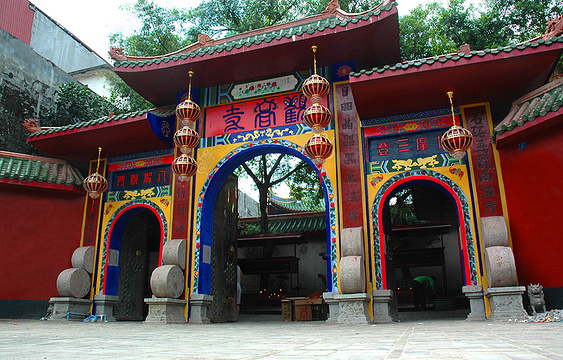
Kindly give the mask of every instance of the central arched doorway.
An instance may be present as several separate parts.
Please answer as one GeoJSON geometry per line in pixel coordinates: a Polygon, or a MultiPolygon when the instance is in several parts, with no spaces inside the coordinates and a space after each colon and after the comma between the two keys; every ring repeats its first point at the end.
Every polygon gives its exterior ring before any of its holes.
{"type": "MultiPolygon", "coordinates": [[[[224,211],[216,207],[221,192],[234,170],[243,163],[259,155],[276,153],[289,155],[305,161],[310,165],[314,166],[308,157],[304,156],[302,147],[287,141],[274,139],[255,143],[248,143],[228,153],[212,170],[207,176],[203,187],[198,197],[198,202],[196,206],[196,220],[194,270],[192,274],[193,292],[201,294],[211,294],[216,295],[217,291],[213,289],[217,281],[214,277],[219,273],[226,274],[225,270],[216,272],[217,266],[214,257],[217,245],[222,248],[218,253],[223,253],[227,257],[232,250],[228,245],[216,243],[216,237],[218,233],[215,228],[220,225],[213,213],[224,211]]],[[[338,274],[336,250],[336,210],[335,197],[332,185],[324,167],[321,172],[326,212],[325,216],[326,228],[326,234],[324,246],[326,250],[326,287],[325,291],[336,291],[338,284],[338,274]]],[[[231,301],[228,296],[223,301],[231,301]]]]}

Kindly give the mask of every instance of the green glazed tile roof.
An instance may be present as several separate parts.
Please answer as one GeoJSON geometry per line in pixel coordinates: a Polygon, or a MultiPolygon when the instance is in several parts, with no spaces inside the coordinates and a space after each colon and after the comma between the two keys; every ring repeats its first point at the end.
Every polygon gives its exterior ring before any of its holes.
{"type": "Polygon", "coordinates": [[[389,11],[398,4],[395,2],[390,2],[375,9],[353,16],[346,18],[340,18],[336,16],[325,18],[306,23],[300,23],[296,25],[256,34],[256,31],[251,31],[247,37],[233,36],[237,38],[231,40],[225,39],[226,41],[217,40],[218,44],[196,49],[192,51],[186,49],[187,52],[173,55],[156,58],[149,58],[141,60],[123,61],[116,61],[113,67],[131,67],[173,62],[181,60],[209,55],[216,53],[229,52],[234,49],[267,43],[284,38],[290,39],[294,36],[300,36],[306,34],[312,35],[316,32],[321,32],[327,29],[334,29],[338,27],[344,28],[350,23],[355,24],[361,21],[369,21],[371,17],[378,16],[383,12],[389,11]]]}
{"type": "Polygon", "coordinates": [[[314,208],[310,208],[304,205],[303,203],[299,202],[293,198],[282,198],[270,193],[269,200],[272,204],[291,212],[311,212],[324,211],[324,206],[320,205],[314,208]]]}
{"type": "Polygon", "coordinates": [[[478,59],[490,54],[495,55],[503,53],[509,53],[515,50],[524,50],[528,48],[535,48],[542,45],[547,46],[557,43],[563,43],[563,35],[555,36],[548,40],[540,39],[536,42],[532,42],[528,41],[523,43],[492,49],[488,49],[477,51],[471,51],[467,54],[462,53],[462,52],[437,56],[421,59],[405,61],[394,65],[386,65],[382,67],[375,67],[371,69],[363,69],[357,72],[351,72],[350,76],[355,77],[359,77],[363,75],[371,75],[375,73],[381,74],[382,73],[391,71],[404,70],[411,68],[418,68],[424,65],[431,65],[437,63],[456,62],[462,59],[478,59]]]}
{"type": "Polygon", "coordinates": [[[108,116],[104,116],[94,120],[79,122],[77,123],[59,127],[54,127],[43,130],[33,133],[28,136],[31,138],[41,136],[43,135],[56,134],[71,130],[107,123],[116,122],[139,116],[146,114],[150,110],[141,110],[133,112],[108,116]]]}
{"type": "Polygon", "coordinates": [[[534,96],[534,92],[522,98],[525,100],[517,100],[513,105],[510,112],[505,119],[494,128],[494,135],[501,135],[514,129],[522,126],[529,122],[532,122],[539,117],[543,117],[553,112],[556,112],[563,107],[563,79],[560,79],[546,85],[534,96]]]}
{"type": "Polygon", "coordinates": [[[83,177],[78,170],[74,168],[64,161],[59,160],[14,153],[0,152],[0,179],[46,183],[50,184],[82,186],[83,177]]]}
{"type": "MultiPolygon", "coordinates": [[[[325,230],[326,222],[324,215],[321,216],[305,218],[301,217],[293,219],[289,219],[269,220],[268,224],[269,232],[273,234],[293,233],[321,231],[325,230]]],[[[253,222],[245,223],[245,227],[241,231],[242,236],[256,235],[261,233],[260,222],[253,222]]]]}

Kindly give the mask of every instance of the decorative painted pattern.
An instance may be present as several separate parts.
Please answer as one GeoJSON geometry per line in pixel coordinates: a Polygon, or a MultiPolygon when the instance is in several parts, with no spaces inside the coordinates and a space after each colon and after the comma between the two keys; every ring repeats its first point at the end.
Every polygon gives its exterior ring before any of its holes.
{"type": "Polygon", "coordinates": [[[280,92],[293,91],[297,90],[297,86],[300,84],[300,80],[294,75],[289,75],[285,76],[240,84],[235,85],[230,92],[231,97],[236,100],[278,93],[280,92]]]}
{"type": "Polygon", "coordinates": [[[374,262],[376,275],[375,284],[377,289],[383,289],[382,260],[381,258],[384,251],[380,246],[383,235],[379,220],[382,215],[383,201],[387,200],[386,194],[395,187],[396,183],[407,178],[425,178],[439,183],[443,186],[448,186],[455,194],[459,200],[458,207],[459,217],[463,219],[463,223],[465,232],[462,236],[465,241],[465,249],[466,247],[469,272],[470,282],[473,286],[478,284],[476,265],[475,251],[473,245],[473,235],[471,231],[470,206],[466,196],[458,185],[449,178],[437,172],[430,170],[414,170],[400,173],[392,177],[381,186],[376,195],[372,208],[373,238],[374,262]]]}
{"type": "MultiPolygon", "coordinates": [[[[202,210],[204,197],[214,175],[219,169],[224,164],[232,157],[236,154],[254,147],[273,144],[293,149],[298,151],[304,155],[304,148],[301,146],[286,140],[278,139],[269,139],[258,142],[247,143],[233,150],[223,157],[209,173],[203,185],[197,200],[196,213],[196,225],[194,253],[193,292],[198,294],[199,288],[200,248],[201,225],[202,219],[202,210]]],[[[337,260],[338,260],[336,231],[337,227],[336,206],[334,191],[332,184],[323,167],[320,174],[326,187],[326,193],[328,197],[328,204],[327,209],[331,225],[327,227],[327,231],[330,231],[330,262],[332,274],[331,278],[332,280],[331,284],[334,289],[338,289],[338,269],[337,260]]]]}
{"type": "Polygon", "coordinates": [[[115,164],[119,162],[123,162],[129,160],[131,161],[142,158],[149,158],[162,156],[169,155],[173,155],[173,149],[165,149],[159,150],[149,152],[133,154],[124,155],[115,157],[108,158],[108,164],[115,164]]]}
{"type": "Polygon", "coordinates": [[[239,133],[231,134],[227,134],[219,136],[206,138],[201,147],[211,147],[219,145],[224,145],[241,143],[249,141],[257,141],[265,139],[271,139],[275,137],[280,137],[303,134],[311,130],[304,124],[300,123],[298,124],[275,128],[276,129],[270,128],[239,133]]]}
{"type": "Polygon", "coordinates": [[[151,201],[143,199],[138,199],[126,203],[120,206],[113,214],[110,218],[104,230],[102,252],[102,263],[100,271],[100,279],[98,291],[99,294],[103,294],[103,290],[105,279],[105,273],[110,234],[113,225],[118,218],[127,211],[136,206],[142,206],[149,207],[155,211],[159,216],[162,227],[162,246],[166,243],[168,236],[168,224],[164,212],[156,205],[151,201]]]}
{"type": "Polygon", "coordinates": [[[169,196],[171,195],[171,185],[161,186],[144,189],[134,190],[121,190],[108,192],[107,197],[107,201],[110,202],[123,201],[137,199],[144,199],[156,197],[169,196]]]}
{"type": "Polygon", "coordinates": [[[130,161],[126,161],[115,163],[109,165],[109,171],[116,171],[132,169],[137,168],[147,167],[161,165],[171,163],[174,157],[170,155],[168,156],[162,156],[151,158],[142,159],[130,161]]]}
{"type": "MultiPolygon", "coordinates": [[[[445,116],[429,119],[425,119],[382,125],[364,128],[364,137],[379,136],[409,132],[419,131],[442,128],[447,127],[452,125],[452,121],[451,116],[445,116]]],[[[459,122],[459,118],[455,121],[459,122]]]]}
{"type": "MultiPolygon", "coordinates": [[[[403,122],[409,120],[420,119],[434,117],[440,117],[446,115],[451,114],[450,108],[442,108],[444,109],[439,109],[420,112],[409,113],[405,114],[389,116],[377,118],[361,120],[362,127],[365,127],[390,123],[399,122],[403,122]]],[[[455,113],[459,113],[459,107],[454,108],[455,113]]]]}
{"type": "Polygon", "coordinates": [[[397,160],[376,161],[369,164],[368,168],[368,174],[391,173],[391,172],[406,171],[442,167],[448,167],[454,165],[459,165],[463,164],[463,159],[457,159],[451,156],[447,152],[426,157],[422,157],[397,160]]]}

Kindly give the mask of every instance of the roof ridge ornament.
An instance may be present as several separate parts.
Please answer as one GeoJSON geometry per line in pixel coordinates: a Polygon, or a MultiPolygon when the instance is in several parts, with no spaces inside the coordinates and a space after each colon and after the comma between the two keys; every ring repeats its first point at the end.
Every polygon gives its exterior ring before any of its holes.
{"type": "Polygon", "coordinates": [[[201,33],[199,34],[198,35],[198,43],[203,47],[210,45],[213,45],[214,41],[215,40],[206,34],[201,33]]]}
{"type": "Polygon", "coordinates": [[[548,20],[546,25],[546,32],[543,36],[543,40],[548,40],[555,36],[557,36],[561,34],[563,34],[563,15],[552,19],[548,20]]]}
{"type": "Polygon", "coordinates": [[[322,14],[332,14],[336,13],[338,9],[341,9],[340,5],[338,0],[332,0],[330,1],[329,1],[326,8],[322,12],[322,14]]]}
{"type": "Polygon", "coordinates": [[[109,53],[110,57],[114,60],[119,61],[127,61],[128,59],[128,57],[126,56],[123,48],[111,47],[109,53]]]}

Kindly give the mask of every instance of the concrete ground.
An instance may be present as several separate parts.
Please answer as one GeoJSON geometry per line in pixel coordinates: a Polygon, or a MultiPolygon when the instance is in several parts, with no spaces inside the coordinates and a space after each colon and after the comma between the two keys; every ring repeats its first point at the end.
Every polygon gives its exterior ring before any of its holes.
{"type": "Polygon", "coordinates": [[[455,313],[449,320],[427,314],[418,314],[417,318],[404,314],[402,322],[389,324],[368,324],[351,326],[329,325],[323,322],[282,322],[280,315],[241,315],[240,322],[202,325],[184,324],[146,324],[139,322],[85,323],[73,321],[0,320],[0,359],[57,359],[61,360],[92,359],[288,359],[297,360],[324,359],[563,359],[563,322],[546,323],[492,322],[472,322],[459,319],[455,313]]]}

